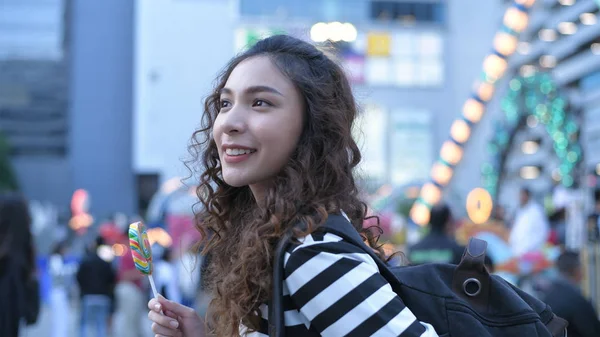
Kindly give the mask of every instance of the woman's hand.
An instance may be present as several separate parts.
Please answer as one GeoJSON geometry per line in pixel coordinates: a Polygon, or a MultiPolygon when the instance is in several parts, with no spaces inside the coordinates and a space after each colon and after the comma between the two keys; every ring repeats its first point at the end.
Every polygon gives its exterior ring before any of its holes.
{"type": "Polygon", "coordinates": [[[148,317],[153,322],[152,327],[153,332],[159,337],[205,337],[206,335],[204,322],[193,309],[175,302],[170,301],[159,295],[159,299],[151,299],[148,303],[149,312],[148,317]]]}

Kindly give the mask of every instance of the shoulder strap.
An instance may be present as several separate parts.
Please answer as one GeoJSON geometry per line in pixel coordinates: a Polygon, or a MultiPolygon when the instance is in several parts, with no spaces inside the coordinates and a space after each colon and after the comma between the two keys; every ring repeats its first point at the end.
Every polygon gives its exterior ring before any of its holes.
{"type": "Polygon", "coordinates": [[[361,236],[353,226],[348,219],[341,215],[334,214],[330,214],[325,224],[317,229],[340,236],[344,240],[362,248],[376,263],[380,273],[388,282],[396,293],[400,293],[400,287],[401,283],[388,266],[379,256],[375,254],[374,250],[366,245],[361,236]]]}
{"type": "MultiPolygon", "coordinates": [[[[292,231],[287,231],[279,241],[274,252],[274,257],[271,300],[268,307],[269,311],[269,337],[285,337],[285,327],[283,305],[284,258],[286,249],[293,235],[292,231]]],[[[352,225],[348,219],[341,215],[335,214],[330,214],[327,220],[324,224],[317,228],[317,231],[322,231],[339,236],[344,240],[362,248],[366,253],[370,255],[377,264],[379,271],[390,284],[395,292],[399,291],[400,283],[389,268],[363,241],[361,236],[352,225]]]]}

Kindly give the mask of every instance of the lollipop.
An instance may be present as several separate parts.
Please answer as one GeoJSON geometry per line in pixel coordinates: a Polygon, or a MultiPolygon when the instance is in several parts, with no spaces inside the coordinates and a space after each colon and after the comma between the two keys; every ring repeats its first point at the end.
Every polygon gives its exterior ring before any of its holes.
{"type": "Polygon", "coordinates": [[[137,269],[143,274],[148,276],[154,296],[158,298],[156,287],[152,275],[153,268],[151,247],[148,238],[146,229],[142,222],[138,222],[130,224],[128,233],[130,246],[134,263],[137,269]]]}

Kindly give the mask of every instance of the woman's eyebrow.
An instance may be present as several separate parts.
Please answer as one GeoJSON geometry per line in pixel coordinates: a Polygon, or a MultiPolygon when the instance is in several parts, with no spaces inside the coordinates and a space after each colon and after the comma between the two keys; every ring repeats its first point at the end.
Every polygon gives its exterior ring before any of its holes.
{"type": "MultiPolygon", "coordinates": [[[[284,95],[273,87],[260,85],[258,86],[252,86],[245,89],[245,93],[254,93],[267,92],[276,94],[284,97],[284,95]]],[[[230,95],[234,92],[230,89],[225,87],[219,90],[219,94],[228,94],[230,95]]]]}

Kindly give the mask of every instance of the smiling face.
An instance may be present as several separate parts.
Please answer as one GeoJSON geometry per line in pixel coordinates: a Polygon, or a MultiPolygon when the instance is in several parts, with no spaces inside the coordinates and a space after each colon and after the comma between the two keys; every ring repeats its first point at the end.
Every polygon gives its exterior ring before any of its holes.
{"type": "Polygon", "coordinates": [[[296,147],[302,132],[304,110],[302,96],[291,81],[283,75],[267,56],[257,56],[245,60],[235,67],[220,93],[220,109],[213,126],[213,133],[222,167],[222,175],[225,182],[231,186],[238,187],[249,185],[257,199],[261,197],[271,179],[279,173],[286,164],[296,147]]]}

